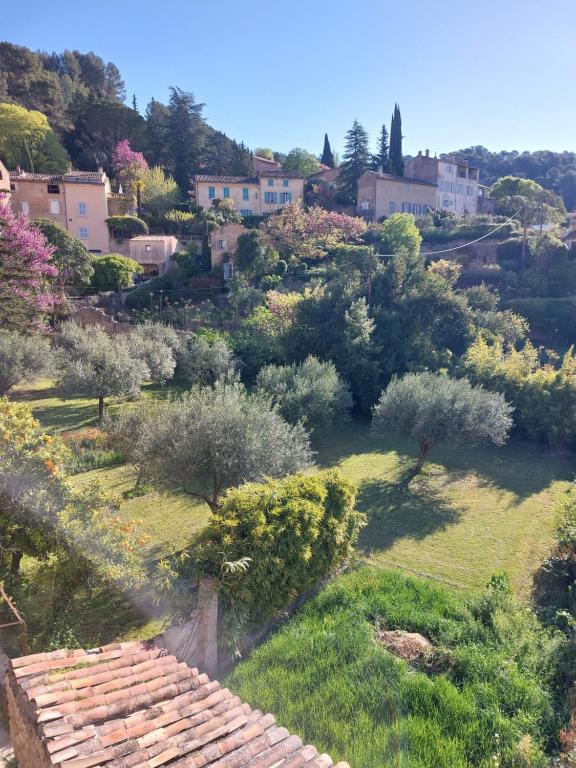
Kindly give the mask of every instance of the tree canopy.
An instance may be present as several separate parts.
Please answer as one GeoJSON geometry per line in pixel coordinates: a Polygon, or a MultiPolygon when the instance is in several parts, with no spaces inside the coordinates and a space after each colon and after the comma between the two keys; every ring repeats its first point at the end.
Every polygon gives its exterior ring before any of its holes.
{"type": "Polygon", "coordinates": [[[461,443],[492,442],[499,446],[505,442],[512,425],[512,408],[501,394],[490,392],[479,386],[474,386],[466,379],[453,379],[447,376],[429,373],[408,373],[402,378],[395,378],[383,392],[373,411],[373,429],[413,436],[418,441],[419,449],[416,471],[420,470],[431,449],[442,442],[461,443]]]}
{"type": "Polygon", "coordinates": [[[103,419],[106,398],[111,397],[129,398],[136,397],[140,394],[142,384],[151,375],[144,358],[136,354],[128,336],[120,334],[111,336],[98,327],[84,328],[68,321],[62,327],[56,341],[57,388],[64,394],[74,395],[83,394],[98,399],[98,408],[99,420],[103,419]]]}
{"type": "Polygon", "coordinates": [[[110,255],[101,256],[94,258],[92,262],[93,272],[91,284],[96,290],[105,291],[115,291],[131,287],[134,283],[134,277],[143,273],[144,270],[140,264],[131,258],[118,254],[108,254],[110,255]]]}
{"type": "Polygon", "coordinates": [[[320,169],[320,164],[316,156],[305,149],[301,148],[293,148],[287,155],[285,160],[282,165],[282,169],[299,173],[306,177],[311,175],[320,169]]]}
{"type": "Polygon", "coordinates": [[[51,257],[51,262],[57,270],[57,278],[62,290],[65,285],[85,285],[89,284],[94,272],[90,253],[81,240],[57,223],[47,218],[39,218],[32,220],[33,226],[40,230],[46,240],[54,250],[51,257]]]}
{"type": "Polygon", "coordinates": [[[344,195],[355,204],[357,197],[357,187],[358,181],[363,172],[369,168],[371,157],[369,149],[369,139],[367,130],[355,119],[352,128],[346,133],[345,144],[345,149],[338,182],[344,195]]]}
{"type": "Polygon", "coordinates": [[[28,218],[23,215],[17,216],[13,213],[7,197],[0,195],[0,326],[4,328],[29,331],[34,324],[41,325],[44,314],[54,308],[54,298],[46,289],[46,282],[56,276],[57,270],[50,261],[55,249],[47,243],[42,233],[36,228],[30,225],[28,218]]]}
{"type": "Polygon", "coordinates": [[[311,458],[308,436],[301,425],[289,426],[263,395],[249,395],[240,383],[217,382],[214,387],[197,388],[177,399],[134,408],[121,414],[112,428],[112,435],[124,445],[132,445],[127,454],[127,460],[138,464],[142,474],[204,500],[214,512],[218,509],[223,492],[244,482],[259,480],[266,476],[279,478],[310,466],[311,458]],[[136,435],[137,439],[121,440],[123,434],[136,435]]]}

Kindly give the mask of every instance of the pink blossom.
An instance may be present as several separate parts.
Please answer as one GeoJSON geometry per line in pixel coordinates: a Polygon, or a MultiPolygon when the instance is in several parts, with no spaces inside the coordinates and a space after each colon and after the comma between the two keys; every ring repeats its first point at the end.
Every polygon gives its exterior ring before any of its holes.
{"type": "Polygon", "coordinates": [[[47,243],[41,232],[30,224],[27,215],[14,215],[7,196],[0,195],[0,273],[3,291],[24,300],[30,307],[39,312],[44,312],[54,307],[54,299],[51,293],[46,292],[46,283],[48,279],[57,276],[57,268],[49,262],[55,249],[47,243]]]}
{"type": "Polygon", "coordinates": [[[112,156],[112,167],[118,176],[128,185],[132,184],[138,177],[141,172],[148,169],[148,165],[142,153],[131,150],[129,141],[126,139],[117,144],[112,156]]]}

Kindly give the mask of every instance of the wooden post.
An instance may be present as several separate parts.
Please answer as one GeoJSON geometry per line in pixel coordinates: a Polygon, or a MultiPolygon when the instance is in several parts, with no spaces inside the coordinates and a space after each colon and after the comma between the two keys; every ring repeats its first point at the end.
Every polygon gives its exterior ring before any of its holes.
{"type": "Polygon", "coordinates": [[[198,593],[198,605],[200,626],[199,631],[199,647],[200,653],[203,658],[202,670],[212,674],[216,669],[218,662],[218,596],[216,579],[205,577],[199,580],[198,593]]]}

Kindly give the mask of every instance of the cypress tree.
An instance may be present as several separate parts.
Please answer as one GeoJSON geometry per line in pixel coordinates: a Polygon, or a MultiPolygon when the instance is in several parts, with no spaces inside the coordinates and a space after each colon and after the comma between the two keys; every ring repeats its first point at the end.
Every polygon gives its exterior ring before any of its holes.
{"type": "Polygon", "coordinates": [[[378,139],[377,152],[373,157],[373,167],[376,171],[380,166],[385,173],[391,173],[388,131],[385,125],[382,125],[381,133],[378,139]]]}
{"type": "Polygon", "coordinates": [[[327,133],[326,132],[324,142],[324,146],[320,162],[325,165],[331,168],[335,168],[334,156],[330,144],[327,133]]]}
{"type": "Polygon", "coordinates": [[[392,117],[390,135],[389,158],[391,169],[396,176],[404,176],[404,166],[402,146],[402,123],[400,110],[398,104],[395,104],[394,111],[392,117]]]}
{"type": "Polygon", "coordinates": [[[363,126],[355,119],[353,125],[346,135],[345,147],[339,180],[339,184],[343,193],[351,202],[356,203],[357,199],[357,187],[358,181],[363,172],[370,166],[371,156],[369,149],[369,138],[367,133],[363,126]]]}

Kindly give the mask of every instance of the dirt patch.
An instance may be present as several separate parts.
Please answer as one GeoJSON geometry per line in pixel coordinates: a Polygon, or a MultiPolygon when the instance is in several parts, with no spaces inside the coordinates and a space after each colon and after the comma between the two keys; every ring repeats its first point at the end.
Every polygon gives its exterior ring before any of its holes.
{"type": "Polygon", "coordinates": [[[413,633],[400,630],[387,631],[379,630],[376,634],[376,639],[392,653],[400,658],[404,659],[411,662],[430,659],[433,655],[434,651],[434,647],[432,643],[429,639],[418,633],[413,633]]]}

